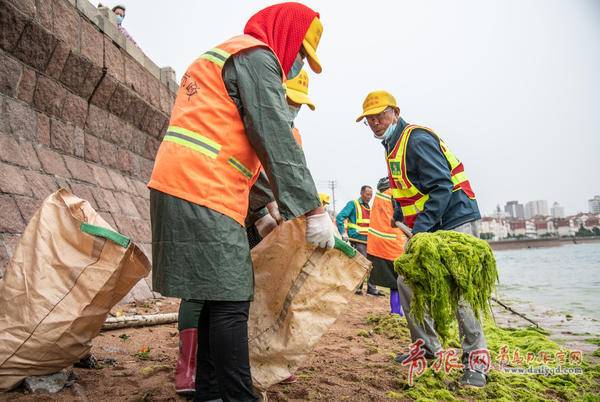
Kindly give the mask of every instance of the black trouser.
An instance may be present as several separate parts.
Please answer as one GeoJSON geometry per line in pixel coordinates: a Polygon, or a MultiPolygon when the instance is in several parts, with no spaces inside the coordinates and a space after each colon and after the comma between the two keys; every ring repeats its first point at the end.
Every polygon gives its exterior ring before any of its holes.
{"type": "Polygon", "coordinates": [[[253,391],[249,360],[247,324],[250,302],[204,301],[198,324],[198,344],[195,401],[206,401],[220,398],[224,401],[258,401],[258,398],[253,391]]]}

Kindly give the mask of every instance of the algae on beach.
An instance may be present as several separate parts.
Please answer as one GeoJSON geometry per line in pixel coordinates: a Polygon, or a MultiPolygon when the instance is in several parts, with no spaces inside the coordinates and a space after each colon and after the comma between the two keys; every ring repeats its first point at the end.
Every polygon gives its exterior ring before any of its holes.
{"type": "Polygon", "coordinates": [[[418,322],[423,322],[424,314],[429,313],[434,321],[435,328],[442,342],[446,343],[451,336],[450,329],[455,318],[455,313],[459,304],[465,302],[470,304],[477,318],[488,317],[491,310],[490,299],[498,281],[498,274],[493,253],[487,242],[463,233],[442,230],[431,233],[420,233],[414,236],[408,244],[406,252],[395,261],[395,268],[398,273],[411,288],[414,294],[410,313],[418,322]]]}

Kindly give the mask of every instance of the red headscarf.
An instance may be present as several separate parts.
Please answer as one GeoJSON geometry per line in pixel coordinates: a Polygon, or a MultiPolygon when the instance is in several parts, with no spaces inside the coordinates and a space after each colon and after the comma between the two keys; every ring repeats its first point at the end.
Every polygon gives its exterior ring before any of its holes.
{"type": "Polygon", "coordinates": [[[273,49],[283,68],[285,75],[289,73],[295,58],[299,51],[303,40],[311,23],[319,14],[303,4],[292,2],[288,2],[270,6],[254,14],[248,21],[243,32],[267,44],[273,49]]]}

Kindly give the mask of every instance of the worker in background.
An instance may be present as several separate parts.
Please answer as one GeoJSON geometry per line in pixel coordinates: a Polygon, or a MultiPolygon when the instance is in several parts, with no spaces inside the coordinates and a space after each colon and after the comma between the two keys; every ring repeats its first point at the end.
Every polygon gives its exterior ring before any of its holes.
{"type": "Polygon", "coordinates": [[[318,13],[300,3],[284,3],[264,8],[249,19],[242,35],[233,37],[200,55],[184,73],[171,115],[169,126],[158,151],[149,185],[150,190],[153,256],[153,288],[165,296],[197,301],[203,304],[198,323],[198,342],[195,400],[258,401],[252,387],[248,350],[248,313],[253,294],[252,262],[244,224],[248,209],[250,190],[263,167],[283,220],[306,216],[306,241],[319,247],[332,248],[334,244],[333,227],[322,207],[303,153],[293,138],[283,82],[299,74],[306,58],[314,72],[322,72],[316,51],[323,28],[318,13]]]}
{"type": "Polygon", "coordinates": [[[379,180],[370,215],[370,223],[368,231],[367,250],[367,257],[372,262],[373,266],[370,277],[374,285],[386,287],[390,289],[390,313],[403,315],[398,291],[397,282],[397,275],[394,269],[394,260],[404,253],[404,245],[407,240],[405,235],[400,229],[391,227],[390,223],[393,217],[394,210],[388,176],[379,180]]]}
{"type": "Polygon", "coordinates": [[[118,4],[112,8],[112,11],[116,14],[117,26],[117,27],[122,34],[131,41],[137,46],[139,47],[136,42],[133,38],[128,32],[122,24],[125,17],[126,11],[126,7],[122,4],[118,4]]]}
{"type": "MultiPolygon", "coordinates": [[[[370,219],[370,207],[369,203],[373,195],[372,188],[367,185],[362,185],[360,192],[360,198],[348,202],[344,208],[337,214],[336,219],[337,227],[344,240],[349,240],[352,246],[363,255],[367,257],[367,238],[370,219]],[[347,220],[347,234],[343,225],[347,220]]],[[[384,296],[385,294],[377,289],[370,276],[367,285],[367,294],[375,296],[384,296]]],[[[362,294],[362,283],[355,292],[357,294],[362,294]]]]}
{"type": "MultiPolygon", "coordinates": [[[[195,391],[196,362],[198,322],[204,303],[200,301],[183,299],[180,304],[178,325],[180,341],[178,358],[175,370],[175,386],[177,394],[186,395],[192,395],[195,391]]],[[[278,207],[265,175],[261,171],[261,175],[251,189],[249,197],[249,207],[245,223],[249,247],[253,248],[276,227],[281,220],[278,207]]],[[[297,76],[286,81],[285,91],[288,105],[289,117],[292,121],[293,135],[297,144],[301,146],[302,140],[299,131],[294,125],[293,119],[297,116],[302,105],[307,105],[311,110],[315,111],[315,105],[308,96],[308,75],[305,70],[301,70],[297,76]]],[[[298,380],[293,374],[281,383],[293,383],[298,380]]],[[[321,204],[324,208],[322,193],[318,193],[321,204]]]]}
{"type": "MultiPolygon", "coordinates": [[[[450,150],[444,141],[430,129],[422,126],[409,124],[400,117],[400,110],[394,97],[386,91],[375,91],[368,94],[363,103],[363,112],[355,121],[365,119],[376,139],[382,142],[386,152],[386,160],[392,193],[395,204],[394,221],[402,222],[410,228],[414,234],[444,230],[452,230],[478,236],[477,226],[480,215],[475,196],[464,170],[464,166],[450,150]]],[[[468,304],[461,302],[456,313],[458,321],[463,352],[462,359],[464,371],[459,383],[465,385],[483,387],[486,383],[486,375],[469,362],[471,352],[479,352],[487,349],[482,327],[468,304]]],[[[441,348],[430,317],[426,316],[423,326],[408,322],[413,342],[420,338],[424,340],[425,357],[433,360],[441,348]]],[[[399,275],[398,284],[402,306],[407,317],[410,315],[411,290],[399,275]]],[[[409,355],[398,355],[395,360],[401,364],[409,355]]]]}

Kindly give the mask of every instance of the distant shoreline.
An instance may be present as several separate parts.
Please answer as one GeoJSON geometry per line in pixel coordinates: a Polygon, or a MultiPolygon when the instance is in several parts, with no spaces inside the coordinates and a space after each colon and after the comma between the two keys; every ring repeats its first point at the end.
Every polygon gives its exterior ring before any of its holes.
{"type": "Polygon", "coordinates": [[[600,243],[600,236],[593,236],[589,237],[563,238],[560,239],[556,238],[530,239],[517,239],[494,241],[488,241],[493,250],[498,251],[503,250],[527,248],[534,248],[557,247],[562,245],[571,244],[600,243]]]}

